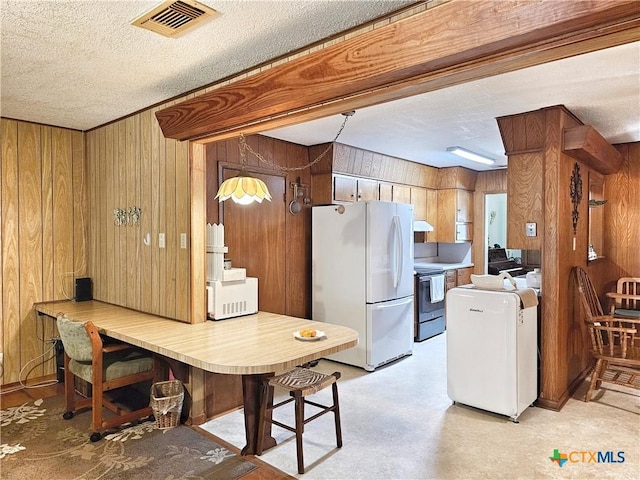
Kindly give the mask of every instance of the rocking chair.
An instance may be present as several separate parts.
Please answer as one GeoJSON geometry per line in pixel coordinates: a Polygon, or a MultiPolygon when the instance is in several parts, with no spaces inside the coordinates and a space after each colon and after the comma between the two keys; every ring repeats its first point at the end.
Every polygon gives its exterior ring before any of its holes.
{"type": "Polygon", "coordinates": [[[585,395],[585,403],[590,400],[594,388],[599,389],[602,382],[606,382],[640,390],[640,348],[636,347],[640,329],[640,320],[618,317],[611,314],[604,314],[599,298],[586,272],[580,267],[574,267],[573,271],[578,285],[578,290],[586,316],[585,321],[589,330],[591,341],[591,352],[596,361],[591,373],[590,385],[585,395]]]}

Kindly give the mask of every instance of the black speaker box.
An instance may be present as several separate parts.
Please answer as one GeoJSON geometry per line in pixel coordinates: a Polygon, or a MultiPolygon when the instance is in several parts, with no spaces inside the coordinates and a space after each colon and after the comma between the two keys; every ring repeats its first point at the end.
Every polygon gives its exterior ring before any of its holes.
{"type": "Polygon", "coordinates": [[[92,282],[91,278],[77,278],[75,281],[75,302],[92,300],[92,282]]]}

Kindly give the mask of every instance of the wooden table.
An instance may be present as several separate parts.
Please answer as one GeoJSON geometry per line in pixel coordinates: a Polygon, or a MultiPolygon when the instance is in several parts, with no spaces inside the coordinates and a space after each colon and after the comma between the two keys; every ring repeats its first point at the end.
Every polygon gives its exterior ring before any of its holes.
{"type": "MultiPolygon", "coordinates": [[[[37,312],[54,318],[62,314],[75,321],[92,321],[103,334],[203,370],[216,373],[242,375],[246,442],[242,454],[255,454],[259,400],[259,390],[262,378],[355,346],[358,342],[357,331],[347,327],[277,314],[262,312],[252,315],[219,321],[190,324],[161,317],[98,301],[75,302],[61,301],[37,303],[33,306],[37,312]],[[315,328],[326,332],[326,338],[316,341],[300,341],[294,338],[293,332],[303,328],[315,328]]],[[[265,449],[275,445],[269,428],[264,440],[265,449]]]]}

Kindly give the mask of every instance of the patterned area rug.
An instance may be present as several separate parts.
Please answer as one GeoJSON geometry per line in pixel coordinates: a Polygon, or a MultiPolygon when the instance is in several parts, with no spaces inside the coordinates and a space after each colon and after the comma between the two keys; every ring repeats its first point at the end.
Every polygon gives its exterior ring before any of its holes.
{"type": "Polygon", "coordinates": [[[89,441],[90,411],[84,412],[69,420],[63,420],[64,402],[62,398],[57,397],[0,410],[0,475],[3,479],[116,479],[157,479],[170,480],[187,479],[191,480],[206,479],[235,480],[258,467],[186,426],[165,430],[156,429],[155,422],[144,422],[105,436],[102,440],[94,443],[89,441]]]}

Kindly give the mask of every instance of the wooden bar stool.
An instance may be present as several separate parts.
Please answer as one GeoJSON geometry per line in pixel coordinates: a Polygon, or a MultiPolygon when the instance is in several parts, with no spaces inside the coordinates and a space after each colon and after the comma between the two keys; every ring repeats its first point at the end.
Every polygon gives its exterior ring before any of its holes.
{"type": "Polygon", "coordinates": [[[342,440],[340,420],[337,381],[341,375],[338,371],[330,375],[314,371],[307,368],[298,367],[293,370],[278,376],[264,379],[262,386],[262,396],[260,405],[258,435],[256,453],[261,456],[263,449],[264,424],[270,423],[295,433],[296,437],[298,472],[304,474],[304,467],[302,443],[302,434],[304,430],[304,425],[329,412],[334,411],[337,447],[342,447],[342,440]],[[267,412],[271,411],[295,400],[295,428],[272,419],[267,416],[267,412]],[[330,385],[332,386],[333,396],[333,406],[327,406],[316,403],[305,398],[309,395],[315,394],[330,385]],[[289,391],[291,398],[270,406],[270,401],[273,397],[273,391],[276,386],[289,391]],[[321,409],[321,411],[305,420],[304,416],[304,407],[305,403],[321,409]]]}

